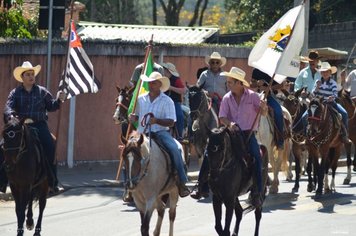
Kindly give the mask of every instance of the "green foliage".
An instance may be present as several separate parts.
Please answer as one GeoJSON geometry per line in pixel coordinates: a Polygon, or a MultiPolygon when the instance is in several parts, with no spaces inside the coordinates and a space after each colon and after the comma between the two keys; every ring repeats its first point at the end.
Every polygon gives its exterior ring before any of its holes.
{"type": "MultiPolygon", "coordinates": [[[[17,8],[13,7],[7,10],[1,11],[0,12],[0,37],[5,37],[5,38],[9,37],[16,38],[26,38],[31,39],[32,37],[37,35],[37,25],[38,19],[31,19],[29,20],[24,17],[20,8],[16,7],[17,8]]],[[[18,0],[17,3],[20,4],[22,3],[22,0],[18,0]]]]}

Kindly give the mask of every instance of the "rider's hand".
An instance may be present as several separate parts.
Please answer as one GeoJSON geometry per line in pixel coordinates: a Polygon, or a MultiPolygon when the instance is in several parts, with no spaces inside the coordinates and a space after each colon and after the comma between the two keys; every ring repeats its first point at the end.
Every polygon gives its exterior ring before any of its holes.
{"type": "Polygon", "coordinates": [[[132,123],[136,122],[138,120],[138,116],[133,113],[132,112],[129,116],[129,122],[132,123]]]}
{"type": "Polygon", "coordinates": [[[8,123],[9,124],[13,126],[15,126],[19,124],[20,123],[19,119],[15,116],[11,115],[9,120],[8,123]]]}
{"type": "Polygon", "coordinates": [[[65,100],[66,96],[66,94],[62,91],[58,91],[57,94],[57,100],[60,100],[62,102],[65,100]]]}
{"type": "Polygon", "coordinates": [[[157,118],[153,117],[149,117],[151,118],[149,120],[151,125],[156,124],[157,124],[157,118]]]}

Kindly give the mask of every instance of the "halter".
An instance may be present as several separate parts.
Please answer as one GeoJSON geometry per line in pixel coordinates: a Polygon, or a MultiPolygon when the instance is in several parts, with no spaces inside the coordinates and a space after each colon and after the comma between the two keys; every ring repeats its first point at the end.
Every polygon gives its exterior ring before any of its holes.
{"type": "MultiPolygon", "coordinates": [[[[205,96],[207,103],[208,107],[207,111],[210,111],[212,106],[212,99],[209,99],[203,91],[203,93],[201,97],[205,96]]],[[[198,113],[198,117],[202,116],[201,115],[200,109],[203,104],[204,106],[203,101],[201,101],[197,109],[189,111],[192,113],[198,113]]]]}
{"type": "Polygon", "coordinates": [[[135,176],[126,180],[125,183],[127,185],[131,182],[135,184],[136,187],[140,181],[147,175],[148,167],[148,166],[150,162],[150,157],[145,158],[141,155],[140,151],[138,151],[133,148],[127,148],[129,149],[123,151],[127,153],[127,154],[131,152],[132,153],[140,157],[141,158],[140,165],[140,169],[139,173],[135,176]],[[142,167],[145,163],[144,170],[142,167]]]}
{"type": "Polygon", "coordinates": [[[20,159],[21,159],[22,155],[22,154],[26,152],[24,132],[24,125],[23,127],[22,125],[21,130],[14,131],[12,130],[5,132],[8,137],[10,138],[14,138],[16,135],[16,133],[21,133],[21,141],[19,145],[20,146],[12,147],[6,147],[6,142],[4,142],[3,148],[4,152],[19,150],[14,160],[12,159],[13,160],[13,164],[17,164],[20,159]]]}

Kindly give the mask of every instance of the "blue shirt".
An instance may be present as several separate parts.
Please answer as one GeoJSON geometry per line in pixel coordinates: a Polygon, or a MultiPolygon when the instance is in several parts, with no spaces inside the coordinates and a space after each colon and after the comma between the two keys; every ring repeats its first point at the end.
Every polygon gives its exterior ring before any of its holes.
{"type": "Polygon", "coordinates": [[[8,97],[8,99],[5,105],[4,119],[8,121],[11,115],[17,115],[21,119],[30,118],[36,122],[41,121],[47,121],[48,119],[47,112],[56,111],[60,106],[60,102],[52,97],[51,93],[47,89],[43,87],[38,85],[34,85],[30,92],[26,91],[22,84],[16,88],[11,91],[8,97]]]}
{"type": "Polygon", "coordinates": [[[312,92],[314,85],[316,81],[321,79],[321,73],[318,71],[315,72],[314,77],[310,68],[310,66],[307,67],[301,70],[298,76],[295,81],[294,87],[294,91],[296,91],[304,87],[307,87],[307,91],[310,92],[312,92]]]}
{"type": "Polygon", "coordinates": [[[321,84],[318,91],[316,91],[317,82],[315,83],[313,91],[314,94],[323,97],[323,99],[327,99],[329,96],[333,96],[335,98],[338,96],[337,85],[336,81],[331,79],[330,77],[328,81],[327,81],[322,78],[320,81],[321,81],[321,84]]]}

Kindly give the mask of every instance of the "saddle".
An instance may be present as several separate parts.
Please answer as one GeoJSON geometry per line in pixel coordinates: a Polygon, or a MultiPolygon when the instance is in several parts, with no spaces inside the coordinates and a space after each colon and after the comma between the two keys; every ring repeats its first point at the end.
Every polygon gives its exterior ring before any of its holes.
{"type": "Polygon", "coordinates": [[[268,115],[272,118],[271,120],[274,130],[273,135],[275,143],[277,143],[279,139],[284,139],[284,140],[292,137],[292,132],[290,128],[291,125],[289,120],[283,115],[283,134],[280,132],[279,131],[277,127],[276,122],[274,115],[273,108],[269,107],[268,111],[268,115]]]}
{"type": "Polygon", "coordinates": [[[334,108],[333,109],[332,105],[328,104],[326,106],[329,110],[334,124],[337,129],[340,129],[342,124],[342,117],[340,113],[334,108]]]}

